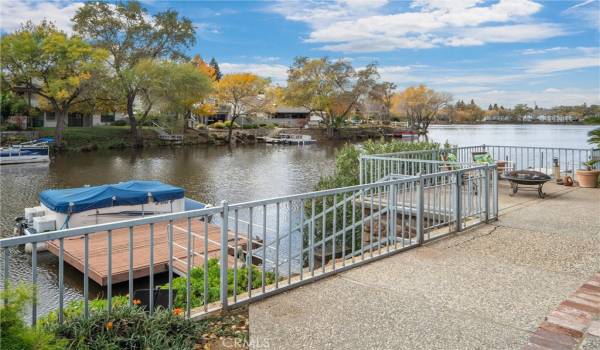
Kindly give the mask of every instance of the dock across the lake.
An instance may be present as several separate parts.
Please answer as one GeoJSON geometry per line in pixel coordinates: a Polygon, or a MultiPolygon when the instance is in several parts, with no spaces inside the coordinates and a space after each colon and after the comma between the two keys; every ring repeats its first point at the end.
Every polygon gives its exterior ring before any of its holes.
{"type": "MultiPolygon", "coordinates": [[[[213,258],[220,258],[221,246],[220,241],[221,229],[219,225],[205,222],[198,219],[190,220],[192,237],[191,266],[204,266],[204,257],[213,258]]],[[[108,284],[109,267],[108,262],[108,232],[99,232],[89,235],[88,266],[89,278],[103,287],[108,284]]],[[[128,281],[129,271],[129,228],[112,230],[112,253],[111,260],[112,284],[128,281]]],[[[132,246],[133,256],[133,263],[132,267],[134,278],[148,277],[150,273],[150,241],[151,235],[150,227],[146,225],[133,227],[133,242],[132,246]]],[[[173,222],[173,258],[172,263],[174,272],[182,274],[187,271],[188,245],[188,221],[184,219],[173,222]]],[[[153,228],[154,234],[153,269],[154,274],[169,271],[169,265],[168,222],[155,223],[153,228]]],[[[85,255],[83,236],[64,239],[64,261],[79,271],[83,272],[85,255]]],[[[234,260],[233,253],[235,242],[235,235],[230,231],[227,246],[230,263],[234,260]]],[[[48,250],[55,255],[59,255],[59,240],[48,241],[48,250]]],[[[238,251],[245,252],[247,247],[247,239],[238,236],[237,245],[238,251]]]]}

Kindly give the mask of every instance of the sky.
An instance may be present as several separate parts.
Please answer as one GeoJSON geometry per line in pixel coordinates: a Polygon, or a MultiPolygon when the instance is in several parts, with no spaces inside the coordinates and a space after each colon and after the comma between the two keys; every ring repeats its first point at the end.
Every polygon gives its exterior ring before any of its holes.
{"type": "MultiPolygon", "coordinates": [[[[508,107],[518,103],[548,107],[563,104],[600,104],[600,0],[555,1],[513,0],[423,0],[401,1],[382,0],[280,1],[153,1],[143,1],[143,5],[151,13],[172,9],[191,19],[197,31],[197,44],[188,51],[190,55],[199,54],[207,60],[215,57],[224,73],[249,72],[271,78],[275,84],[285,85],[288,68],[296,56],[321,57],[350,60],[356,69],[372,63],[377,63],[382,80],[395,82],[399,89],[423,83],[437,90],[451,93],[455,99],[472,100],[484,107],[494,102],[508,107]]],[[[73,1],[50,1],[0,0],[0,31],[8,33],[27,20],[38,22],[46,18],[67,32],[71,31],[70,19],[82,3],[73,1]]]]}

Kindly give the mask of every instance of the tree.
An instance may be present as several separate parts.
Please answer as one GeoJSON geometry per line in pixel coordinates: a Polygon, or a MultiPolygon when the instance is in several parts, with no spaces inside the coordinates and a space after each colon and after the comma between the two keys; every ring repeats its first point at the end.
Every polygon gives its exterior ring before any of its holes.
{"type": "Polygon", "coordinates": [[[250,114],[264,109],[267,102],[264,97],[259,95],[264,93],[269,81],[251,73],[236,73],[224,75],[216,85],[216,92],[218,100],[222,103],[230,104],[232,108],[232,112],[230,122],[228,126],[228,142],[233,142],[232,135],[234,124],[241,114],[250,114]]]}
{"type": "Polygon", "coordinates": [[[513,111],[514,115],[519,118],[521,122],[523,122],[525,117],[525,116],[530,115],[533,111],[533,109],[525,104],[518,104],[514,106],[513,111]]]}
{"type": "Polygon", "coordinates": [[[203,100],[212,89],[210,78],[206,75],[198,71],[197,67],[190,63],[179,63],[168,60],[153,60],[147,59],[138,63],[134,69],[134,73],[140,80],[140,95],[142,104],[144,107],[143,111],[138,117],[140,122],[143,123],[151,111],[155,108],[168,115],[174,116],[174,125],[180,120],[180,116],[184,115],[188,116],[190,111],[197,102],[203,100]]]}
{"type": "Polygon", "coordinates": [[[0,113],[1,121],[4,122],[9,117],[15,115],[19,115],[28,110],[28,105],[26,101],[22,98],[16,95],[10,90],[6,89],[0,93],[0,113]]]}
{"type": "Polygon", "coordinates": [[[44,21],[38,25],[29,22],[13,33],[2,37],[0,44],[1,58],[2,82],[13,90],[24,89],[37,95],[50,105],[56,115],[55,141],[59,148],[62,144],[62,133],[69,110],[75,106],[90,100],[104,73],[103,63],[108,55],[105,50],[94,48],[76,36],[70,36],[58,30],[53,24],[44,21]]]}
{"type": "Polygon", "coordinates": [[[424,84],[414,87],[409,87],[395,97],[395,103],[396,109],[407,117],[410,125],[414,129],[420,134],[426,134],[429,125],[435,118],[441,109],[448,105],[452,98],[450,94],[435,91],[426,87],[424,84]]]}
{"type": "Polygon", "coordinates": [[[217,79],[217,76],[216,71],[213,66],[208,64],[202,59],[200,55],[195,55],[191,62],[196,68],[199,72],[205,75],[213,81],[217,81],[221,78],[217,79]]]}
{"type": "Polygon", "coordinates": [[[142,145],[142,134],[137,122],[134,107],[135,101],[141,91],[145,88],[142,84],[145,80],[135,76],[135,66],[145,59],[156,59],[168,57],[175,58],[184,58],[183,49],[191,47],[195,42],[195,31],[191,20],[179,16],[177,12],[169,10],[151,15],[136,1],[119,2],[115,4],[100,2],[88,2],[78,9],[73,19],[74,23],[74,30],[95,45],[108,51],[111,55],[107,61],[111,68],[114,80],[113,90],[118,89],[119,95],[112,94],[111,98],[116,98],[124,102],[131,127],[131,133],[137,145],[142,145]]]}
{"type": "Polygon", "coordinates": [[[394,91],[396,88],[396,84],[389,82],[383,82],[374,85],[371,90],[369,94],[370,97],[381,104],[383,112],[383,120],[388,121],[390,120],[390,112],[392,107],[393,101],[394,91]]]}
{"type": "Polygon", "coordinates": [[[328,131],[331,137],[333,129],[346,120],[351,112],[356,109],[361,98],[366,96],[375,84],[378,77],[377,69],[374,64],[367,65],[364,69],[356,71],[348,61],[341,60],[332,62],[326,58],[312,59],[305,57],[297,57],[288,72],[286,100],[289,104],[305,107],[312,112],[319,113],[328,127],[328,131]]]}
{"type": "Polygon", "coordinates": [[[220,80],[222,79],[223,75],[220,70],[219,66],[215,58],[214,57],[210,60],[209,64],[211,68],[212,67],[213,70],[215,75],[215,80],[219,81],[220,80]]]}

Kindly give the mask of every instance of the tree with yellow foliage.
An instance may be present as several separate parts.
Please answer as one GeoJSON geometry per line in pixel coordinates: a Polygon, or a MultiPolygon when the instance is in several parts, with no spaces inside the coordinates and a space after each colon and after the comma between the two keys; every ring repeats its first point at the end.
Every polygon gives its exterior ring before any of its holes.
{"type": "Polygon", "coordinates": [[[232,106],[231,122],[229,125],[228,142],[232,142],[232,131],[235,121],[240,115],[253,113],[264,110],[268,104],[267,100],[264,95],[266,89],[270,81],[251,73],[234,73],[224,75],[221,80],[216,83],[216,96],[220,103],[226,103],[232,106]]]}
{"type": "Polygon", "coordinates": [[[202,59],[200,55],[196,54],[192,59],[191,62],[197,69],[200,73],[204,74],[210,78],[213,82],[217,81],[217,77],[216,74],[215,69],[208,64],[202,59]]]}
{"type": "MultiPolygon", "coordinates": [[[[191,113],[195,115],[205,117],[213,115],[216,113],[216,98],[212,97],[214,98],[209,97],[195,103],[191,109],[191,113]]],[[[193,57],[191,61],[192,64],[201,74],[206,76],[210,79],[211,83],[215,83],[219,78],[217,73],[214,67],[208,64],[198,54],[193,57]]]]}
{"type": "Polygon", "coordinates": [[[349,61],[341,60],[333,62],[326,57],[314,59],[306,57],[297,57],[288,72],[286,95],[286,101],[292,105],[302,106],[313,112],[320,113],[328,128],[328,132],[332,137],[334,129],[343,124],[352,113],[358,109],[360,99],[366,96],[375,84],[379,76],[375,64],[370,64],[360,70],[355,70],[349,61]]]}
{"type": "Polygon", "coordinates": [[[422,85],[409,87],[403,91],[395,95],[394,99],[393,108],[399,115],[405,116],[408,120],[410,126],[420,134],[426,134],[429,125],[436,117],[439,111],[447,105],[452,99],[451,95],[446,93],[434,91],[421,84],[422,85]]]}
{"type": "Polygon", "coordinates": [[[56,114],[55,142],[59,148],[62,144],[62,133],[69,110],[77,105],[91,100],[105,72],[103,62],[109,54],[105,50],[94,48],[76,36],[70,36],[59,30],[51,23],[44,21],[38,25],[29,22],[13,33],[1,37],[0,41],[2,81],[4,85],[14,90],[24,89],[43,98],[56,114]]]}
{"type": "Polygon", "coordinates": [[[202,101],[212,90],[210,78],[198,71],[192,63],[181,63],[169,60],[141,60],[134,69],[135,74],[140,80],[139,85],[143,87],[140,92],[140,101],[143,106],[143,112],[138,115],[139,122],[143,123],[153,109],[158,109],[168,117],[169,124],[177,126],[184,125],[184,118],[189,117],[190,112],[198,101],[202,101]]]}

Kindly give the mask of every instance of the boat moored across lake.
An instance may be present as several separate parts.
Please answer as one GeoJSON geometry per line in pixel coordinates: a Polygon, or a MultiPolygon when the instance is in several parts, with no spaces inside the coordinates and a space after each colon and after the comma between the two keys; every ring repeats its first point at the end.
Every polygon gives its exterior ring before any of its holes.
{"type": "Polygon", "coordinates": [[[9,164],[20,164],[29,163],[48,162],[50,161],[49,150],[49,143],[53,142],[53,139],[49,138],[45,138],[22,143],[6,147],[2,147],[0,150],[0,165],[9,164]]]}

